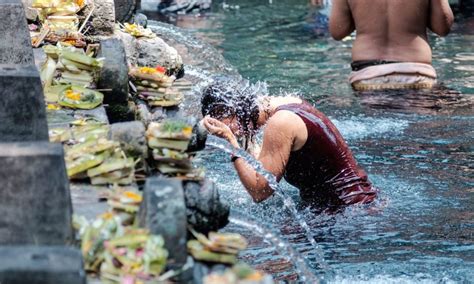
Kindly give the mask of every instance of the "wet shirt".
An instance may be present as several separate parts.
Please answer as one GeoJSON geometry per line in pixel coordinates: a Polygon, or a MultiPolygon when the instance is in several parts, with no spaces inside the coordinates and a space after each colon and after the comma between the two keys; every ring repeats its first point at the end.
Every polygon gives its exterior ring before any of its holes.
{"type": "Polygon", "coordinates": [[[375,199],[377,192],[370,182],[365,171],[358,166],[354,157],[348,146],[337,129],[327,117],[305,101],[301,104],[289,104],[278,107],[277,111],[284,110],[291,111],[300,117],[305,123],[308,133],[307,141],[300,150],[291,152],[284,176],[285,180],[294,186],[300,189],[300,193],[303,199],[321,202],[331,205],[345,205],[357,203],[369,203],[375,199]]]}

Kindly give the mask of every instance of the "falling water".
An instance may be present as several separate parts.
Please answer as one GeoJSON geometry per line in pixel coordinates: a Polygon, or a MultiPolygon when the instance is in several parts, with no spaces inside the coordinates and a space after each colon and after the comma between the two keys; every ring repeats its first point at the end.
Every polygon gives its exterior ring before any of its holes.
{"type": "Polygon", "coordinates": [[[215,136],[209,136],[206,142],[206,146],[214,148],[230,154],[236,155],[242,158],[250,165],[261,175],[268,181],[269,185],[274,191],[275,195],[282,199],[284,205],[299,224],[304,231],[306,237],[312,246],[317,257],[319,266],[323,271],[327,271],[330,268],[324,260],[324,253],[315,240],[310,228],[302,215],[298,213],[295,203],[290,196],[287,195],[281,188],[276,180],[275,176],[264,169],[263,165],[249,154],[241,149],[234,148],[230,143],[223,139],[215,136]]]}
{"type": "MultiPolygon", "coordinates": [[[[315,283],[319,281],[308,266],[303,258],[299,254],[299,253],[292,248],[291,245],[284,241],[268,228],[263,228],[261,224],[254,221],[248,216],[244,216],[243,218],[235,217],[230,217],[229,219],[230,223],[249,229],[258,234],[264,236],[266,241],[270,243],[281,251],[283,251],[286,257],[295,265],[296,271],[298,275],[301,282],[310,283],[315,283]]],[[[231,215],[238,215],[235,212],[231,215]]]]}

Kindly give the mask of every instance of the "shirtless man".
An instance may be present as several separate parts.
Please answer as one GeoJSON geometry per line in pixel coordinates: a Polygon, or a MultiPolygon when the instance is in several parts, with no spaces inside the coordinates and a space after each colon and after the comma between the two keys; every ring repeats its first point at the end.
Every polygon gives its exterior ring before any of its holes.
{"type": "Polygon", "coordinates": [[[341,40],[356,30],[357,34],[352,51],[352,72],[350,78],[352,86],[357,90],[392,89],[413,89],[431,88],[436,82],[436,72],[431,65],[431,50],[427,36],[427,28],[440,36],[446,36],[449,32],[454,20],[454,16],[447,0],[333,0],[333,6],[330,21],[330,33],[334,39],[341,40]]]}

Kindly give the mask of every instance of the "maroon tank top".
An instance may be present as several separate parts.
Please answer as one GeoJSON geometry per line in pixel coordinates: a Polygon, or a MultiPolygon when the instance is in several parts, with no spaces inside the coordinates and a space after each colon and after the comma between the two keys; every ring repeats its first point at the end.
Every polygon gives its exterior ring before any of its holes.
{"type": "Polygon", "coordinates": [[[304,102],[300,104],[289,104],[278,107],[276,111],[285,110],[293,112],[303,120],[306,126],[308,133],[307,141],[300,150],[291,152],[284,176],[286,181],[298,188],[303,199],[316,201],[331,205],[345,205],[357,203],[368,203],[374,200],[378,191],[372,186],[364,170],[359,167],[350,149],[337,129],[327,117],[308,103],[304,102]]]}

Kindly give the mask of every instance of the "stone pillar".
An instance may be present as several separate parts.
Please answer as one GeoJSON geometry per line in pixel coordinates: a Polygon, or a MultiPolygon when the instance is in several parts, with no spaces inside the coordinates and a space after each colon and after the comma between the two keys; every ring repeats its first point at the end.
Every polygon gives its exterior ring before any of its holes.
{"type": "Polygon", "coordinates": [[[6,143],[0,144],[0,179],[2,186],[0,193],[0,245],[26,244],[37,245],[63,245],[73,242],[73,231],[71,222],[72,214],[72,209],[68,178],[66,172],[62,145],[45,142],[24,142],[22,143],[6,143]]]}
{"type": "Polygon", "coordinates": [[[99,89],[106,89],[112,91],[104,91],[104,104],[114,105],[119,104],[126,105],[128,100],[129,86],[129,81],[128,72],[129,72],[125,50],[123,42],[115,37],[110,39],[102,40],[98,56],[105,58],[104,66],[101,70],[98,85],[99,89]]]}
{"type": "MultiPolygon", "coordinates": [[[[45,107],[42,87],[39,74],[33,64],[29,66],[13,65],[0,65],[0,142],[41,141],[48,141],[48,132],[45,107]]],[[[4,42],[7,40],[1,40],[0,42],[4,42]]]]}
{"type": "Polygon", "coordinates": [[[29,33],[25,12],[21,0],[0,0],[0,34],[1,38],[0,43],[0,64],[11,64],[34,65],[34,61],[33,50],[31,46],[31,39],[29,33]]]}
{"type": "Polygon", "coordinates": [[[139,225],[148,228],[152,234],[157,234],[162,235],[165,241],[165,246],[169,253],[169,259],[168,263],[171,268],[180,268],[186,263],[187,253],[186,243],[187,239],[187,230],[186,209],[183,189],[181,181],[176,179],[151,177],[153,178],[147,178],[143,192],[143,200],[139,214],[139,225]]]}
{"type": "Polygon", "coordinates": [[[9,284],[43,284],[47,283],[62,284],[86,284],[86,276],[83,268],[81,251],[70,247],[46,246],[42,247],[34,246],[9,246],[7,247],[0,247],[0,283],[9,284]]]}

